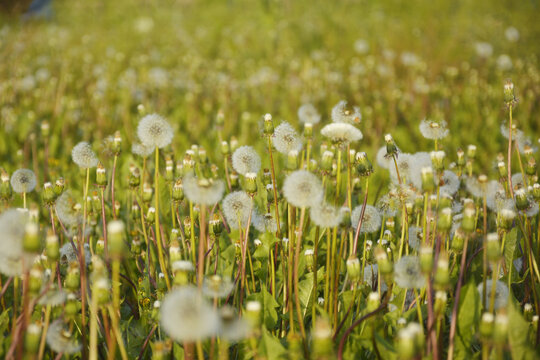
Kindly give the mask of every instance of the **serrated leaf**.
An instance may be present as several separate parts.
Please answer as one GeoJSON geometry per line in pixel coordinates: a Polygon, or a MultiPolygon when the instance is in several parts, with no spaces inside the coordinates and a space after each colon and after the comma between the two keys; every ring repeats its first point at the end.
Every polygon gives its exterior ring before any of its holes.
{"type": "Polygon", "coordinates": [[[513,259],[516,246],[517,242],[517,228],[513,228],[506,236],[504,251],[504,257],[506,268],[506,269],[510,269],[511,266],[513,266],[513,259]]]}
{"type": "Polygon", "coordinates": [[[522,360],[530,360],[537,358],[534,350],[529,343],[529,336],[528,336],[530,325],[522,316],[514,301],[510,300],[508,307],[508,317],[509,321],[508,332],[508,338],[510,345],[510,349],[513,359],[522,360]]]}
{"type": "Polygon", "coordinates": [[[261,354],[265,354],[266,356],[265,358],[269,360],[274,360],[285,359],[286,351],[284,347],[279,340],[279,339],[274,336],[267,330],[263,327],[262,332],[261,340],[259,344],[259,350],[261,354]]]}
{"type": "MultiPolygon", "coordinates": [[[[306,278],[299,282],[299,297],[302,309],[303,315],[304,317],[308,309],[311,305],[312,299],[314,292],[314,288],[313,284],[314,280],[314,273],[310,272],[304,277],[306,278]]],[[[324,277],[324,267],[321,267],[317,273],[317,285],[321,282],[324,277]]]]}

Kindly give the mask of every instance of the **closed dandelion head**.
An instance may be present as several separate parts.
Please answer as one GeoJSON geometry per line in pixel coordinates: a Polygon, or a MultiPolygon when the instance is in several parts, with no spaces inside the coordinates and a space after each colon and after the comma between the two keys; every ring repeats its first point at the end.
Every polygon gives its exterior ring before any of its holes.
{"type": "Polygon", "coordinates": [[[287,155],[292,151],[300,151],[302,148],[302,142],[300,137],[294,128],[287,122],[283,122],[274,129],[274,133],[272,139],[273,144],[276,150],[281,153],[287,155]]]}
{"type": "Polygon", "coordinates": [[[332,122],[336,123],[360,124],[362,117],[359,107],[349,107],[347,101],[341,101],[333,107],[331,114],[332,122]]]}
{"type": "Polygon", "coordinates": [[[84,169],[93,168],[98,165],[98,159],[91,146],[88,142],[79,142],[72,150],[72,159],[80,168],[84,169]]]}
{"type": "Polygon", "coordinates": [[[250,197],[246,192],[242,191],[236,191],[227,195],[224,199],[222,203],[223,212],[229,226],[233,229],[238,229],[239,226],[246,228],[250,213],[252,210],[252,201],[250,197]]]}
{"type": "Polygon", "coordinates": [[[315,205],[310,208],[310,217],[314,224],[322,228],[331,228],[339,226],[343,218],[343,213],[340,208],[334,206],[325,202],[320,203],[315,205]]]}
{"type": "Polygon", "coordinates": [[[173,138],[173,130],[171,126],[164,118],[157,114],[150,114],[142,118],[137,127],[137,134],[139,139],[144,146],[154,149],[156,148],[163,148],[170,144],[173,138]]]}
{"type": "MultiPolygon", "coordinates": [[[[360,231],[361,234],[366,233],[372,233],[379,230],[382,222],[381,217],[379,210],[375,207],[370,205],[366,205],[360,231]]],[[[357,228],[361,216],[363,205],[358,205],[360,206],[355,207],[351,215],[351,220],[353,228],[357,228]]]]}
{"type": "Polygon", "coordinates": [[[394,279],[398,286],[402,288],[411,289],[416,289],[423,288],[426,282],[425,278],[421,270],[419,257],[414,256],[404,256],[399,259],[394,268],[394,279]]]}
{"type": "Polygon", "coordinates": [[[12,174],[10,182],[14,192],[21,193],[28,193],[34,190],[36,186],[37,182],[36,177],[33,171],[28,169],[18,169],[12,174]]]}
{"type": "Polygon", "coordinates": [[[160,321],[162,329],[174,340],[180,342],[193,342],[203,340],[213,336],[219,331],[220,321],[218,313],[202,296],[197,289],[191,286],[185,286],[176,289],[166,294],[161,304],[160,311],[160,321]]]}
{"type": "Polygon", "coordinates": [[[489,279],[490,280],[486,280],[486,299],[483,298],[483,283],[481,282],[477,287],[480,297],[483,301],[482,302],[486,308],[489,308],[491,300],[492,288],[494,285],[495,287],[494,310],[497,310],[506,307],[509,297],[509,290],[507,286],[504,282],[497,280],[493,285],[493,280],[489,279]]]}
{"type": "Polygon", "coordinates": [[[316,124],[320,122],[321,118],[321,116],[313,105],[308,103],[301,106],[298,110],[298,117],[300,121],[301,122],[305,124],[316,124]]]}
{"type": "Polygon", "coordinates": [[[46,337],[46,341],[48,345],[53,351],[57,353],[72,354],[79,352],[81,349],[81,345],[75,336],[74,332],[69,330],[68,326],[64,322],[61,318],[51,323],[48,330],[46,337]]]}
{"type": "Polygon", "coordinates": [[[223,196],[223,194],[225,187],[223,180],[218,180],[202,178],[198,178],[192,175],[189,175],[183,178],[184,195],[192,202],[199,205],[213,205],[220,201],[223,196]]]}
{"type": "Polygon", "coordinates": [[[427,139],[435,140],[439,140],[444,138],[448,136],[449,132],[446,121],[443,120],[438,122],[431,120],[425,119],[420,122],[420,131],[423,137],[427,139]]]}
{"type": "Polygon", "coordinates": [[[202,287],[202,291],[204,295],[210,298],[226,298],[231,292],[234,288],[234,282],[232,282],[230,278],[224,278],[219,275],[212,275],[205,278],[202,287]]]}
{"type": "Polygon", "coordinates": [[[345,146],[353,142],[359,141],[364,137],[361,131],[352,125],[348,123],[332,123],[325,126],[321,129],[321,134],[330,139],[334,143],[340,146],[345,146]]]}
{"type": "Polygon", "coordinates": [[[308,208],[316,205],[321,201],[323,194],[323,190],[322,185],[317,176],[310,172],[305,170],[297,170],[288,175],[283,184],[283,193],[288,202],[294,206],[300,208],[308,208]]]}
{"type": "Polygon", "coordinates": [[[260,157],[254,149],[250,146],[242,146],[235,150],[232,156],[232,165],[235,171],[241,175],[245,175],[248,173],[257,173],[260,169],[261,165],[261,161],[260,157]]]}

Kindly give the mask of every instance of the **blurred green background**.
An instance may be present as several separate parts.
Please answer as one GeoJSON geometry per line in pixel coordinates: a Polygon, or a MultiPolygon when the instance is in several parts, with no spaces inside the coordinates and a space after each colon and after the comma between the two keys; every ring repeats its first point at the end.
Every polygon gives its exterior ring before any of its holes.
{"type": "Polygon", "coordinates": [[[182,152],[194,142],[219,151],[214,122],[219,111],[225,116],[224,137],[236,136],[243,143],[254,143],[259,136],[258,125],[263,114],[272,113],[277,121],[288,120],[299,129],[296,111],[305,102],[312,102],[328,122],[332,106],[343,99],[362,108],[363,118],[360,128],[366,137],[360,147],[372,157],[388,131],[392,133],[404,151],[431,150],[432,143],[421,138],[417,126],[422,118],[446,119],[452,135],[443,142],[448,153],[472,143],[477,144],[480,155],[490,159],[505,147],[499,128],[507,116],[503,103],[502,87],[506,78],[514,80],[519,103],[514,115],[519,126],[536,142],[539,136],[540,75],[538,65],[540,29],[538,1],[318,1],[125,1],[57,1],[53,2],[53,15],[47,19],[21,20],[21,11],[3,12],[0,16],[0,93],[1,105],[0,160],[8,166],[18,167],[27,163],[32,145],[39,146],[42,120],[51,124],[51,156],[61,159],[79,140],[90,140],[96,145],[119,129],[130,144],[134,137],[139,104],[168,118],[175,126],[174,148],[182,152]]]}

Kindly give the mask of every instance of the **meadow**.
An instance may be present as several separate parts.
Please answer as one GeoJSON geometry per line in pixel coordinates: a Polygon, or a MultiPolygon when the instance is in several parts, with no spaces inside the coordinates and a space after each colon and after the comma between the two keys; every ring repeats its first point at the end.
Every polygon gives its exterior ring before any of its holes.
{"type": "Polygon", "coordinates": [[[0,10],[0,349],[0,357],[8,359],[532,359],[540,358],[540,188],[537,165],[540,139],[539,1],[396,1],[169,0],[55,1],[48,16],[29,18],[6,2],[0,10]]]}

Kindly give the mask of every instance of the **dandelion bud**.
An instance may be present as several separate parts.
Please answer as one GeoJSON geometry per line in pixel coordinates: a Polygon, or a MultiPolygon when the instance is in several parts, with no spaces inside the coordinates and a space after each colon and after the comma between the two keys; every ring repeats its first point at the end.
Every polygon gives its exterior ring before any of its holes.
{"type": "Polygon", "coordinates": [[[221,219],[218,214],[213,214],[213,218],[209,221],[209,227],[210,233],[214,235],[216,238],[219,237],[223,229],[223,225],[221,219]]]}
{"type": "Polygon", "coordinates": [[[523,312],[525,320],[529,322],[532,320],[533,314],[533,308],[532,304],[528,303],[527,302],[524,306],[523,312]]]}
{"type": "Polygon", "coordinates": [[[448,255],[444,252],[440,252],[435,271],[434,282],[437,289],[444,289],[448,286],[450,279],[449,266],[448,255]]]}
{"type": "Polygon", "coordinates": [[[267,202],[270,204],[274,202],[274,195],[273,188],[272,184],[267,184],[266,187],[267,202]]]}
{"type": "Polygon", "coordinates": [[[445,291],[437,291],[435,294],[434,310],[436,315],[438,316],[444,313],[447,301],[447,295],[445,291]]]}
{"type": "Polygon", "coordinates": [[[26,331],[24,335],[25,336],[24,341],[24,348],[27,355],[34,355],[38,352],[40,342],[42,329],[40,325],[32,323],[27,326],[26,331]]]}
{"type": "Polygon", "coordinates": [[[532,193],[534,199],[538,202],[540,201],[540,185],[539,183],[535,183],[532,188],[531,194],[532,193]]]}
{"type": "Polygon", "coordinates": [[[525,191],[522,187],[521,189],[516,190],[514,194],[515,196],[515,200],[516,208],[519,210],[524,211],[522,210],[527,210],[530,206],[529,200],[525,191]]]}
{"type": "Polygon", "coordinates": [[[462,220],[461,225],[462,228],[465,232],[470,233],[474,231],[476,226],[476,210],[473,204],[471,204],[466,206],[464,211],[463,212],[463,216],[462,220]]]}
{"type": "Polygon", "coordinates": [[[142,193],[143,200],[145,203],[149,203],[152,199],[153,193],[153,188],[148,183],[144,183],[143,186],[143,195],[142,193]]]}
{"type": "Polygon", "coordinates": [[[237,188],[238,186],[238,179],[239,177],[237,173],[235,172],[231,172],[229,176],[230,183],[232,188],[237,188]]]}
{"type": "Polygon", "coordinates": [[[248,301],[246,305],[246,311],[245,315],[247,320],[249,321],[252,326],[252,328],[256,329],[260,327],[261,323],[261,303],[258,301],[248,301]]]}
{"type": "Polygon", "coordinates": [[[450,229],[452,225],[452,209],[448,207],[441,209],[439,212],[437,224],[438,228],[443,232],[448,232],[450,229]]]}
{"type": "Polygon", "coordinates": [[[262,179],[263,183],[265,186],[272,183],[271,171],[267,168],[266,168],[264,169],[263,170],[263,174],[262,179]]]}
{"type": "Polygon", "coordinates": [[[71,290],[72,292],[67,295],[67,299],[65,304],[64,307],[64,313],[66,318],[69,319],[73,319],[77,316],[79,312],[81,307],[80,302],[77,298],[74,293],[75,290],[71,290]]]}
{"type": "Polygon", "coordinates": [[[530,157],[525,167],[525,173],[530,176],[532,176],[536,175],[537,170],[537,166],[536,161],[534,157],[530,157]]]}
{"type": "Polygon", "coordinates": [[[488,339],[492,336],[493,332],[493,328],[494,318],[493,314],[489,312],[484,312],[482,316],[481,321],[479,326],[479,330],[480,334],[483,338],[488,339]]]}
{"type": "Polygon", "coordinates": [[[50,182],[47,182],[43,184],[43,188],[42,197],[45,204],[49,206],[53,203],[56,197],[55,193],[54,193],[52,185],[50,182]]]}
{"type": "Polygon", "coordinates": [[[51,232],[53,231],[49,231],[46,237],[46,252],[48,259],[54,262],[58,260],[59,258],[59,246],[58,237],[51,232]]]}
{"type": "Polygon", "coordinates": [[[25,252],[32,253],[38,253],[41,247],[41,243],[39,237],[39,227],[36,223],[28,222],[25,227],[23,242],[23,248],[25,252]]]}
{"type": "Polygon", "coordinates": [[[409,325],[402,329],[398,331],[397,337],[397,341],[396,345],[398,356],[402,359],[413,359],[422,348],[423,347],[418,346],[422,343],[421,336],[423,339],[423,332],[422,328],[419,324],[415,323],[410,323],[409,325]]]}
{"type": "Polygon", "coordinates": [[[315,172],[319,169],[319,165],[317,161],[314,159],[310,159],[308,165],[307,163],[308,171],[315,172]]]}
{"type": "Polygon", "coordinates": [[[476,157],[477,147],[475,145],[471,144],[467,146],[467,157],[470,159],[474,159],[476,157]]]}
{"type": "Polygon", "coordinates": [[[172,182],[174,178],[174,163],[173,161],[170,157],[166,159],[165,166],[165,172],[164,179],[168,182],[172,182]]]}
{"type": "Polygon", "coordinates": [[[38,294],[43,284],[43,275],[44,275],[43,271],[40,266],[40,265],[35,264],[31,269],[29,273],[28,286],[30,293],[35,295],[38,294]]]}
{"type": "Polygon", "coordinates": [[[139,220],[140,216],[140,208],[138,204],[136,203],[134,203],[131,208],[131,215],[133,220],[139,220]]]}
{"type": "Polygon", "coordinates": [[[178,179],[174,184],[172,188],[172,197],[174,201],[178,202],[183,200],[184,196],[182,180],[180,179],[178,179]]]}
{"type": "Polygon", "coordinates": [[[299,152],[296,150],[292,150],[288,152],[287,161],[287,169],[290,170],[295,170],[298,168],[299,152]]]}
{"type": "Polygon", "coordinates": [[[41,133],[44,138],[48,137],[50,134],[50,125],[46,120],[42,121],[40,125],[41,133]]]}
{"type": "Polygon", "coordinates": [[[457,162],[456,162],[458,167],[462,168],[466,164],[465,155],[464,151],[462,149],[458,149],[457,152],[457,162]]]}
{"type": "Polygon", "coordinates": [[[443,171],[444,169],[444,160],[446,155],[444,151],[434,151],[430,153],[430,157],[434,168],[439,173],[443,171]]]}
{"type": "Polygon", "coordinates": [[[80,273],[78,265],[76,262],[72,262],[69,266],[67,274],[64,281],[64,287],[65,287],[69,290],[74,292],[78,290],[80,286],[80,273]]]}
{"type": "Polygon", "coordinates": [[[375,310],[379,307],[380,303],[380,296],[378,292],[372,292],[368,295],[367,302],[367,311],[370,312],[371,312],[375,310]]]}
{"type": "Polygon", "coordinates": [[[98,163],[96,170],[96,182],[97,186],[104,187],[108,186],[107,185],[107,179],[106,170],[102,164],[100,163],[98,163]]]}
{"type": "Polygon", "coordinates": [[[465,233],[461,227],[459,227],[455,232],[455,233],[452,239],[451,245],[452,249],[456,252],[460,252],[463,250],[465,238],[466,238],[466,234],[465,233]]]}
{"type": "Polygon", "coordinates": [[[184,226],[184,232],[185,236],[189,238],[191,235],[191,221],[190,217],[186,217],[183,222],[184,226]]]}
{"type": "Polygon", "coordinates": [[[313,124],[311,123],[304,123],[304,136],[307,138],[311,138],[313,134],[313,124]]]}
{"type": "Polygon", "coordinates": [[[115,259],[122,257],[124,250],[124,233],[125,227],[123,222],[119,220],[114,220],[109,223],[107,227],[109,236],[108,241],[109,253],[112,258],[115,259]]]}
{"type": "Polygon", "coordinates": [[[324,151],[322,155],[321,167],[324,171],[329,172],[332,170],[333,161],[334,153],[330,151],[324,151]]]}
{"type": "Polygon", "coordinates": [[[264,134],[268,136],[270,136],[274,134],[274,127],[271,114],[268,113],[264,115],[264,134]]]}
{"type": "Polygon", "coordinates": [[[314,359],[329,359],[333,358],[333,342],[332,338],[333,332],[332,327],[329,321],[325,318],[320,318],[315,323],[315,327],[312,332],[313,350],[314,359]]]}
{"type": "Polygon", "coordinates": [[[357,152],[355,156],[355,161],[356,169],[359,175],[362,176],[370,176],[373,171],[373,167],[370,161],[369,161],[365,152],[357,152]]]}
{"type": "Polygon", "coordinates": [[[282,241],[282,246],[284,251],[286,252],[288,251],[289,243],[289,239],[287,238],[283,238],[282,241]]]}
{"type": "Polygon", "coordinates": [[[257,173],[253,173],[249,172],[251,173],[246,173],[245,178],[245,189],[248,194],[252,195],[252,196],[256,194],[257,190],[257,173]]]}
{"type": "Polygon", "coordinates": [[[502,344],[506,343],[507,336],[508,332],[508,318],[506,314],[501,312],[499,312],[495,317],[493,336],[493,338],[496,343],[500,343],[502,344]]]}
{"type": "Polygon", "coordinates": [[[0,198],[5,201],[11,198],[12,193],[12,189],[9,180],[10,180],[9,175],[5,170],[1,169],[0,170],[0,198]]]}
{"type": "Polygon", "coordinates": [[[155,220],[155,215],[156,211],[154,207],[149,207],[147,212],[146,219],[149,224],[153,224],[155,220]]]}
{"type": "Polygon", "coordinates": [[[312,249],[306,249],[304,253],[305,258],[306,262],[306,266],[308,270],[308,271],[312,272],[316,270],[314,267],[314,250],[312,249]]]}
{"type": "Polygon", "coordinates": [[[396,156],[399,151],[397,147],[391,134],[386,134],[385,137],[386,146],[387,156],[396,156]]]}
{"type": "Polygon", "coordinates": [[[360,279],[361,271],[361,265],[359,260],[355,255],[351,255],[353,256],[349,257],[346,263],[347,269],[347,273],[353,283],[358,281],[360,279]]]}
{"type": "Polygon", "coordinates": [[[488,260],[493,262],[498,260],[500,258],[501,254],[501,250],[499,242],[499,238],[497,233],[489,233],[487,236],[486,248],[488,260]]]}
{"type": "Polygon", "coordinates": [[[501,161],[497,163],[497,168],[499,176],[501,179],[505,179],[507,175],[507,170],[506,163],[502,161],[501,161]]]}
{"type": "Polygon", "coordinates": [[[173,262],[171,266],[174,276],[174,284],[178,286],[186,286],[189,282],[189,276],[195,269],[193,265],[190,261],[182,260],[178,260],[173,262]]]}
{"type": "Polygon", "coordinates": [[[508,79],[505,83],[503,88],[504,98],[505,103],[510,104],[514,103],[515,98],[514,89],[514,85],[512,81],[508,79]]]}
{"type": "Polygon", "coordinates": [[[435,187],[435,183],[434,178],[433,171],[431,167],[423,167],[421,170],[422,188],[424,192],[428,192],[432,191],[435,187]]]}
{"type": "Polygon", "coordinates": [[[377,262],[378,268],[381,274],[382,275],[386,276],[391,274],[392,272],[393,267],[391,262],[389,261],[388,256],[385,249],[381,246],[377,246],[374,251],[375,259],[377,262]]]}
{"type": "Polygon", "coordinates": [[[61,195],[63,192],[65,184],[65,182],[64,178],[60,178],[56,180],[53,190],[55,194],[57,197],[61,195]]]}
{"type": "Polygon", "coordinates": [[[96,280],[95,280],[93,284],[92,295],[96,297],[97,301],[100,306],[108,303],[109,302],[110,294],[110,284],[109,280],[105,277],[100,277],[96,280]]]}

